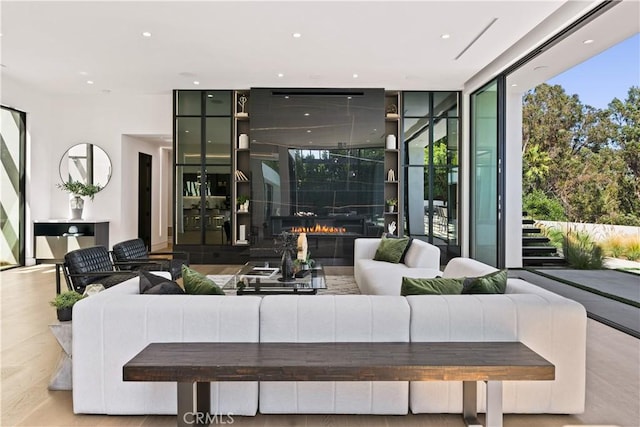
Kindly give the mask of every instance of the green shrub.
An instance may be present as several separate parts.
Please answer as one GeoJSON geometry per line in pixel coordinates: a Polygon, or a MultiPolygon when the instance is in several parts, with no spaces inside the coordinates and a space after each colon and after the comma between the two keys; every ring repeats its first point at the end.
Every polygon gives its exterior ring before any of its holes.
{"type": "Polygon", "coordinates": [[[567,219],[561,202],[557,199],[546,194],[541,190],[533,190],[532,192],[523,195],[523,210],[527,212],[532,217],[540,220],[561,221],[566,221],[567,219]]]}
{"type": "Polygon", "coordinates": [[[562,230],[552,227],[547,227],[539,225],[542,234],[550,240],[550,244],[560,249],[563,247],[565,239],[565,234],[562,230]]]}
{"type": "Polygon", "coordinates": [[[624,253],[627,258],[628,259],[632,261],[638,261],[640,258],[640,240],[636,239],[634,241],[630,241],[627,245],[624,253]]]}
{"type": "Polygon", "coordinates": [[[67,292],[63,292],[57,295],[54,300],[49,303],[57,309],[61,309],[68,308],[72,307],[76,302],[84,298],[83,295],[75,291],[71,291],[67,292]]]}
{"type": "Polygon", "coordinates": [[[583,232],[569,231],[566,236],[563,247],[563,251],[565,259],[572,267],[579,269],[600,269],[603,267],[604,257],[603,251],[601,247],[593,241],[589,234],[583,232]]]}

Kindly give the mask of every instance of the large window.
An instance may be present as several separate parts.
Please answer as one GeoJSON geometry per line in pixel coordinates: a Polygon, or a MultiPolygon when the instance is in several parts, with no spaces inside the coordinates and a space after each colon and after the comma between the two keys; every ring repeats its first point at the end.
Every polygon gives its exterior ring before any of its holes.
{"type": "Polygon", "coordinates": [[[477,91],[471,95],[471,151],[470,155],[471,167],[470,177],[471,193],[470,238],[470,253],[471,257],[487,264],[501,268],[504,264],[504,219],[502,215],[503,176],[501,168],[503,155],[504,133],[502,129],[503,107],[501,109],[501,88],[503,80],[499,78],[477,91]]]}
{"type": "Polygon", "coordinates": [[[440,247],[447,259],[460,254],[458,238],[458,205],[459,201],[458,188],[458,159],[460,122],[459,115],[459,92],[403,92],[403,120],[405,184],[406,217],[405,226],[405,233],[415,238],[420,238],[440,247]]]}
{"type": "Polygon", "coordinates": [[[26,113],[8,108],[2,107],[0,111],[0,157],[2,161],[2,170],[0,208],[0,224],[2,228],[2,236],[0,240],[0,269],[24,264],[24,208],[25,202],[24,165],[26,142],[26,113]]]}

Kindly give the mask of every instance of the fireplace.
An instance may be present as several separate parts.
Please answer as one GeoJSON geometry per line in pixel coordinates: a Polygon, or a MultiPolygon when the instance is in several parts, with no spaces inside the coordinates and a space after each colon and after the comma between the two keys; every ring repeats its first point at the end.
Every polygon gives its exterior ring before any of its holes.
{"type": "Polygon", "coordinates": [[[251,245],[251,259],[275,259],[274,241],[278,235],[284,231],[296,233],[306,232],[311,258],[325,265],[353,265],[353,247],[355,239],[361,237],[380,237],[380,228],[372,224],[363,215],[328,215],[326,216],[271,216],[269,221],[264,225],[262,238],[258,239],[256,243],[251,245]]]}
{"type": "Polygon", "coordinates": [[[362,237],[366,235],[365,226],[365,217],[354,215],[351,216],[271,216],[271,229],[274,236],[279,234],[284,231],[296,233],[304,232],[309,237],[362,237]]]}

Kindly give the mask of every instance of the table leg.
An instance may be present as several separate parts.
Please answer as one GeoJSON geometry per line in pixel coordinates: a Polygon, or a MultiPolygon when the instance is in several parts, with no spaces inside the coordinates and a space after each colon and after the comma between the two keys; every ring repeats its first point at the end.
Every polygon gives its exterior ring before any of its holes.
{"type": "MultiPolygon", "coordinates": [[[[210,389],[210,382],[197,382],[196,385],[196,406],[198,414],[206,414],[207,416],[211,414],[210,405],[210,398],[211,394],[210,389]]],[[[208,425],[206,421],[204,425],[208,425]]]]}
{"type": "Polygon", "coordinates": [[[477,385],[476,381],[463,381],[463,416],[466,426],[471,427],[482,427],[477,418],[477,385]]]}
{"type": "Polygon", "coordinates": [[[178,382],[177,387],[177,427],[188,427],[194,426],[197,414],[194,411],[194,386],[193,382],[178,382]]]}
{"type": "Polygon", "coordinates": [[[486,400],[486,424],[490,427],[502,427],[503,425],[502,381],[487,381],[486,400]]]}
{"type": "Polygon", "coordinates": [[[178,382],[177,387],[177,427],[183,427],[202,426],[211,424],[207,421],[211,420],[210,407],[210,382],[199,382],[195,383],[195,390],[193,382],[178,382]]]}

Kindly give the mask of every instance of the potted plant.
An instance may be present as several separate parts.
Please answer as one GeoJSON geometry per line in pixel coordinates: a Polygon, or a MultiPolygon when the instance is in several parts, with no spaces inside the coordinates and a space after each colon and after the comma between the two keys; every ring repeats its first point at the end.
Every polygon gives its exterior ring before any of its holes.
{"type": "Polygon", "coordinates": [[[49,303],[56,308],[57,312],[57,317],[59,321],[72,321],[72,308],[75,303],[85,297],[83,295],[75,291],[70,291],[59,294],[49,303]]]}
{"type": "Polygon", "coordinates": [[[244,212],[248,212],[249,204],[249,197],[245,195],[239,195],[236,200],[240,211],[244,212]]]}
{"type": "Polygon", "coordinates": [[[398,202],[399,201],[395,198],[390,198],[386,200],[386,203],[389,209],[389,212],[394,212],[398,202]]]}
{"type": "Polygon", "coordinates": [[[69,193],[73,194],[74,198],[70,200],[70,202],[72,213],[72,219],[81,219],[84,205],[84,200],[81,198],[86,196],[93,200],[96,193],[100,191],[103,188],[98,184],[86,184],[80,181],[75,181],[71,179],[68,181],[57,184],[57,187],[69,193]]]}

